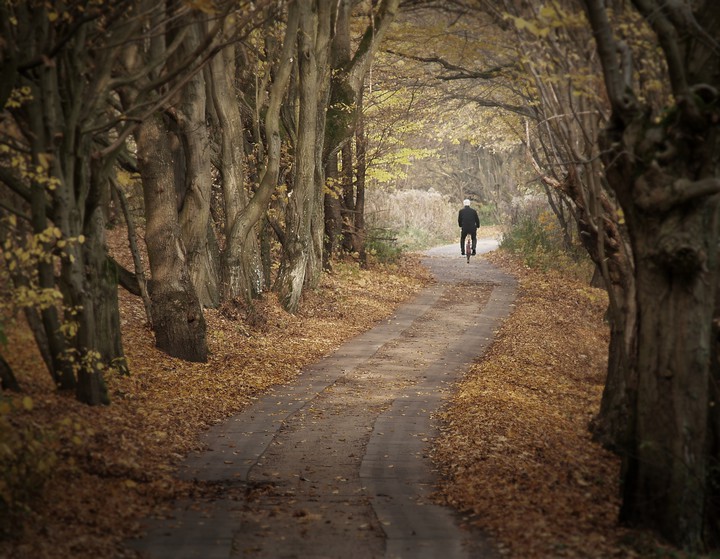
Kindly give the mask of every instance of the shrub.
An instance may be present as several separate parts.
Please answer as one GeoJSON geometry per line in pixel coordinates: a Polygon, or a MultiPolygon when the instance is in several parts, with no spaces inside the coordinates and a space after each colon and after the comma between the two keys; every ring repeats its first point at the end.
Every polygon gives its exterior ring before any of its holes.
{"type": "Polygon", "coordinates": [[[531,213],[524,214],[518,218],[503,235],[500,245],[500,250],[505,250],[521,258],[527,266],[545,271],[551,269],[561,270],[583,280],[589,280],[592,274],[593,266],[587,254],[580,245],[576,244],[569,248],[564,241],[562,231],[556,219],[550,211],[544,210],[535,214],[531,213]]]}
{"type": "Polygon", "coordinates": [[[365,244],[366,252],[373,258],[382,263],[396,263],[402,253],[402,249],[398,242],[398,232],[394,230],[386,228],[373,228],[368,230],[365,244]]]}

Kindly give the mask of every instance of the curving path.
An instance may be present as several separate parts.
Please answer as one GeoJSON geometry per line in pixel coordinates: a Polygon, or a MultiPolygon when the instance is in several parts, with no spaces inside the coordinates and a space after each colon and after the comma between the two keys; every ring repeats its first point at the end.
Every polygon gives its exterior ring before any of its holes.
{"type": "MultiPolygon", "coordinates": [[[[203,435],[209,450],[187,457],[180,476],[203,480],[216,490],[213,497],[178,503],[171,519],[148,521],[146,537],[129,544],[144,557],[160,559],[257,557],[262,558],[455,558],[499,556],[482,535],[460,527],[462,519],[449,509],[432,503],[435,475],[427,453],[429,442],[436,433],[432,418],[456,381],[486,348],[501,320],[509,313],[515,292],[515,281],[477,256],[468,265],[455,244],[426,251],[424,261],[438,280],[382,324],[344,344],[330,356],[303,370],[294,383],[278,387],[241,413],[203,435]]],[[[495,249],[496,243],[479,239],[478,254],[495,249]]]]}

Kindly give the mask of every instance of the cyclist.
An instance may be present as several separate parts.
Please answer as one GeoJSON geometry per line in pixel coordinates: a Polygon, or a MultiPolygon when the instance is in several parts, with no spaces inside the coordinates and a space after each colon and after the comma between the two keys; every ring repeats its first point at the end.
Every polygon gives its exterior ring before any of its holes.
{"type": "Polygon", "coordinates": [[[465,240],[468,235],[471,235],[472,245],[472,254],[476,255],[477,230],[480,225],[480,222],[478,214],[476,210],[470,207],[470,199],[465,199],[463,203],[464,207],[459,211],[458,218],[458,225],[461,229],[461,241],[460,239],[461,254],[465,256],[465,240]]]}

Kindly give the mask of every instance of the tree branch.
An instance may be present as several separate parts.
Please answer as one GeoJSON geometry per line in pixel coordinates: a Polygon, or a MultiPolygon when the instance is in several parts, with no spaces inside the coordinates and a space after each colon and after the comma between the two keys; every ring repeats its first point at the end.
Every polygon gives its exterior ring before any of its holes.
{"type": "Polygon", "coordinates": [[[632,90],[625,87],[623,75],[618,61],[617,54],[619,47],[613,36],[612,29],[606,13],[603,0],[583,0],[588,18],[592,27],[603,72],[605,84],[613,112],[624,120],[636,107],[636,101],[632,90]]]}
{"type": "Polygon", "coordinates": [[[450,95],[452,99],[467,101],[482,107],[494,108],[498,108],[523,116],[534,119],[537,119],[537,115],[530,107],[513,105],[493,100],[472,96],[468,96],[450,95]]]}
{"type": "Polygon", "coordinates": [[[720,180],[716,177],[708,177],[695,181],[685,178],[681,178],[674,180],[665,175],[657,163],[653,163],[649,169],[635,181],[635,203],[644,210],[651,212],[664,212],[685,203],[701,198],[712,196],[720,193],[720,180]]]}
{"type": "Polygon", "coordinates": [[[507,64],[498,66],[482,71],[475,71],[452,63],[440,57],[435,56],[429,57],[416,56],[391,50],[386,50],[385,52],[404,58],[421,62],[437,64],[446,70],[457,72],[452,76],[440,77],[437,79],[445,80],[468,79],[493,79],[499,75],[505,69],[514,67],[514,64],[507,64]]]}
{"type": "Polygon", "coordinates": [[[666,16],[666,6],[661,6],[654,0],[631,0],[638,10],[651,25],[657,36],[661,47],[665,55],[669,73],[672,90],[676,98],[686,96],[688,92],[688,85],[685,73],[685,64],[679,48],[677,31],[674,24],[666,16]]]}

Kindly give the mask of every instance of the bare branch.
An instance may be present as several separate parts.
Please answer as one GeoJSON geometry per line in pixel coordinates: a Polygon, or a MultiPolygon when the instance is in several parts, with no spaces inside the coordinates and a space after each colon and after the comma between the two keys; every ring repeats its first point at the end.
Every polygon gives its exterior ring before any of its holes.
{"type": "Polygon", "coordinates": [[[606,13],[603,0],[583,0],[596,42],[599,56],[603,69],[604,79],[609,99],[614,112],[621,117],[625,116],[630,112],[634,112],[636,105],[636,100],[631,90],[625,87],[624,79],[617,57],[618,45],[613,35],[611,26],[606,13]]]}
{"type": "Polygon", "coordinates": [[[688,92],[688,85],[685,73],[685,64],[679,46],[677,30],[672,22],[666,17],[665,8],[660,6],[655,0],[632,0],[637,9],[652,26],[657,36],[667,62],[671,85],[673,92],[676,97],[686,96],[688,92]]]}
{"type": "Polygon", "coordinates": [[[452,63],[440,57],[435,56],[431,57],[425,57],[408,54],[390,50],[384,51],[403,58],[417,61],[436,64],[449,71],[458,72],[454,75],[449,77],[440,77],[437,79],[445,80],[468,79],[483,79],[490,80],[496,78],[501,74],[503,70],[514,67],[514,64],[509,64],[497,66],[484,71],[475,71],[452,63]]]}

